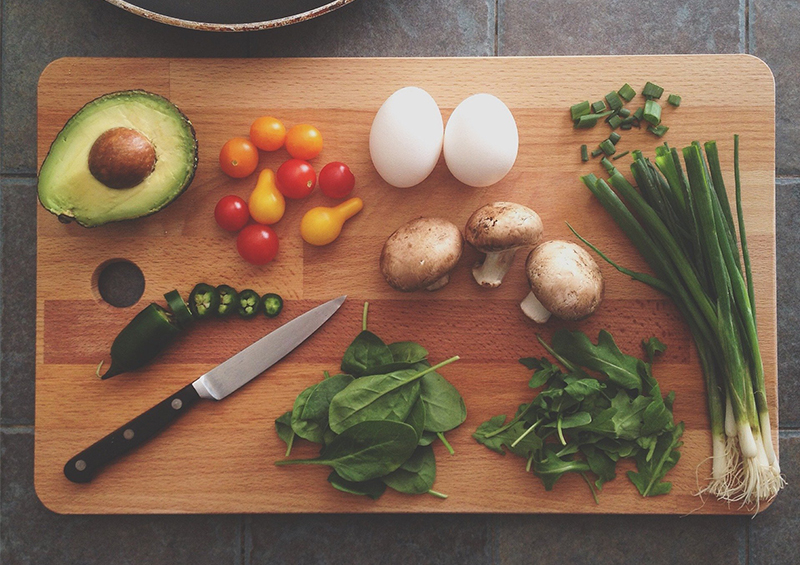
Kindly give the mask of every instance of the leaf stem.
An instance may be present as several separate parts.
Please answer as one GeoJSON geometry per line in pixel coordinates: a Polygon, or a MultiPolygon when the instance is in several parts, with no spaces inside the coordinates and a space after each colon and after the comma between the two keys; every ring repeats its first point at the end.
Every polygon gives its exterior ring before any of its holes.
{"type": "Polygon", "coordinates": [[[292,449],[294,439],[296,435],[293,431],[292,434],[289,439],[287,443],[287,449],[285,453],[285,457],[289,457],[292,449]]]}
{"type": "Polygon", "coordinates": [[[429,494],[435,497],[442,499],[447,499],[449,495],[447,495],[431,489],[427,491],[428,493],[429,494]]]}
{"type": "Polygon", "coordinates": [[[367,325],[368,311],[369,303],[365,301],[364,305],[362,317],[362,331],[366,331],[367,329],[367,325]]]}
{"type": "Polygon", "coordinates": [[[437,436],[441,441],[444,445],[448,451],[450,455],[454,455],[455,451],[447,440],[442,432],[437,432],[437,436]]]}
{"type": "Polygon", "coordinates": [[[585,472],[581,472],[580,475],[587,484],[589,487],[595,502],[595,503],[599,505],[599,500],[595,489],[591,482],[588,478],[585,472]]]}

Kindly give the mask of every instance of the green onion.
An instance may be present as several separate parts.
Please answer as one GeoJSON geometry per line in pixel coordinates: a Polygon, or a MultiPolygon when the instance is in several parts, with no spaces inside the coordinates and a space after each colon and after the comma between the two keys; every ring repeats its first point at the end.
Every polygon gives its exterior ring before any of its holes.
{"type": "Polygon", "coordinates": [[[599,147],[592,151],[591,155],[594,159],[595,158],[604,152],[603,151],[603,150],[599,147]]]}
{"type": "Polygon", "coordinates": [[[583,162],[587,162],[589,159],[588,149],[586,144],[582,144],[580,149],[581,153],[581,158],[583,162]]]}
{"type": "Polygon", "coordinates": [[[626,151],[615,156],[611,159],[615,161],[629,154],[630,152],[631,151],[626,151]]]}
{"type": "Polygon", "coordinates": [[[679,107],[681,103],[682,97],[676,94],[670,94],[668,97],[667,102],[671,105],[675,107],[679,107]]]}
{"type": "Polygon", "coordinates": [[[612,144],[616,145],[619,141],[621,139],[621,135],[615,132],[612,132],[609,136],[608,140],[610,140],[612,144]]]}
{"type": "Polygon", "coordinates": [[[621,118],[617,115],[612,115],[607,121],[612,130],[617,129],[622,123],[622,118],[621,118]]]}
{"type": "Polygon", "coordinates": [[[628,108],[623,108],[619,110],[618,115],[623,118],[627,118],[631,116],[631,112],[628,108]]]}
{"type": "Polygon", "coordinates": [[[651,82],[647,82],[643,89],[642,94],[645,98],[650,99],[658,99],[662,96],[664,89],[661,87],[651,82]]]}
{"type": "Polygon", "coordinates": [[[620,129],[623,130],[628,131],[626,130],[631,130],[633,126],[632,123],[626,123],[623,119],[623,123],[620,125],[620,129]]]}
{"type": "Polygon", "coordinates": [[[596,114],[586,114],[581,116],[576,120],[574,124],[574,128],[578,129],[582,129],[594,127],[599,119],[601,119],[611,114],[613,112],[609,111],[604,113],[596,114]]]}
{"type": "Polygon", "coordinates": [[[614,111],[620,110],[623,106],[623,102],[622,100],[616,91],[612,91],[605,96],[605,99],[608,104],[609,108],[614,111]]]}
{"type": "Polygon", "coordinates": [[[640,106],[633,114],[633,118],[640,121],[643,119],[644,108],[640,106]]]}
{"type": "Polygon", "coordinates": [[[615,145],[610,139],[606,139],[600,143],[599,147],[603,152],[607,156],[613,155],[616,151],[615,145]]]}
{"type": "Polygon", "coordinates": [[[737,247],[736,230],[724,186],[716,143],[705,143],[706,162],[699,142],[678,151],[665,145],[656,150],[655,166],[638,151],[633,151],[634,159],[631,169],[639,191],[618,171],[605,163],[613,189],[592,174],[581,178],[641,254],[656,276],[634,272],[619,266],[582,238],[585,243],[619,271],[670,296],[687,322],[696,344],[706,386],[712,436],[712,475],[710,483],[701,491],[710,493],[725,501],[757,506],[761,501],[771,499],[785,485],[772,443],[772,430],[766,397],[763,363],[758,342],[752,284],[741,203],[738,136],[734,140],[734,166],[739,236],[742,242],[741,259],[737,247]]]}
{"type": "Polygon", "coordinates": [[[574,105],[570,107],[570,111],[571,115],[573,121],[578,120],[580,117],[590,113],[590,105],[588,101],[585,101],[574,105]]]}
{"type": "Polygon", "coordinates": [[[600,113],[606,110],[606,105],[604,101],[603,100],[599,100],[595,102],[591,105],[592,114],[593,113],[600,113]]]}
{"type": "Polygon", "coordinates": [[[654,100],[647,100],[644,107],[643,116],[644,120],[650,123],[655,126],[659,125],[661,121],[661,106],[654,100]]]}
{"type": "Polygon", "coordinates": [[[614,165],[605,157],[601,158],[601,163],[609,174],[611,174],[615,169],[614,165]]]}
{"type": "Polygon", "coordinates": [[[619,96],[623,98],[626,102],[630,102],[636,94],[634,90],[630,85],[626,83],[620,88],[618,92],[619,96]]]}
{"type": "Polygon", "coordinates": [[[658,137],[663,137],[664,134],[669,130],[669,126],[659,125],[655,126],[650,126],[646,129],[658,137]]]}

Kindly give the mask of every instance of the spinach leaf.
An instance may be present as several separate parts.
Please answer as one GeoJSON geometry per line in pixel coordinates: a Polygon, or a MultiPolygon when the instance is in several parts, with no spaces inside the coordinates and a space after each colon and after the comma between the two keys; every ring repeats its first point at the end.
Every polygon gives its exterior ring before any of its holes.
{"type": "Polygon", "coordinates": [[[675,466],[680,458],[680,452],[676,451],[683,444],[680,440],[684,430],[684,425],[681,421],[670,433],[663,434],[658,437],[652,456],[648,459],[648,452],[644,451],[639,452],[636,457],[637,472],[628,471],[627,475],[643,497],[660,495],[669,493],[673,484],[662,480],[667,472],[675,466]]]}
{"type": "Polygon", "coordinates": [[[341,363],[341,370],[345,373],[358,377],[364,375],[369,369],[389,364],[393,362],[392,352],[384,342],[377,336],[368,330],[363,330],[358,335],[346,350],[341,363]]]}
{"type": "Polygon", "coordinates": [[[420,394],[420,371],[409,369],[388,374],[362,377],[354,381],[347,387],[334,396],[330,403],[329,418],[330,427],[335,433],[340,433],[357,423],[370,420],[388,420],[404,422],[409,415],[420,394]]]}
{"type": "Polygon", "coordinates": [[[412,364],[420,362],[426,359],[428,355],[428,351],[416,342],[406,341],[390,343],[388,347],[392,354],[393,361],[397,363],[407,363],[412,364]]]}
{"type": "Polygon", "coordinates": [[[438,437],[437,433],[423,431],[421,438],[419,440],[418,445],[423,446],[430,445],[439,438],[438,437]]]}
{"type": "Polygon", "coordinates": [[[363,421],[345,430],[329,444],[323,447],[319,457],[312,459],[288,459],[276,461],[277,466],[301,464],[331,466],[341,478],[354,482],[362,482],[381,477],[399,468],[413,453],[417,446],[417,435],[412,427],[402,422],[386,421],[363,421]]]}
{"type": "Polygon", "coordinates": [[[536,475],[540,477],[547,491],[551,490],[558,479],[568,472],[576,472],[581,473],[591,470],[587,462],[581,460],[565,458],[560,457],[555,447],[551,445],[547,445],[544,449],[544,459],[533,462],[533,470],[536,475]]]}
{"type": "Polygon", "coordinates": [[[291,425],[291,420],[292,412],[288,411],[275,420],[276,431],[280,439],[286,443],[287,447],[285,456],[288,457],[291,451],[295,435],[291,425]]]}
{"type": "Polygon", "coordinates": [[[330,403],[332,398],[354,380],[352,376],[340,374],[328,378],[306,389],[296,398],[291,417],[291,426],[294,433],[303,438],[316,443],[324,443],[324,433],[328,427],[328,414],[330,403]]]}
{"type": "Polygon", "coordinates": [[[422,440],[422,436],[424,432],[426,416],[424,402],[423,404],[421,397],[416,400],[409,415],[405,422],[414,428],[417,435],[418,442],[422,440]]]}
{"type": "Polygon", "coordinates": [[[346,493],[366,496],[376,501],[386,491],[386,484],[379,479],[372,479],[368,481],[358,482],[349,481],[340,477],[336,471],[332,471],[328,477],[328,482],[336,489],[346,493]]]}
{"type": "Polygon", "coordinates": [[[422,377],[420,387],[420,397],[425,407],[425,430],[431,432],[445,432],[456,428],[466,420],[467,415],[464,401],[457,389],[448,381],[438,373],[432,372],[422,377]]]}
{"type": "Polygon", "coordinates": [[[594,345],[585,333],[562,329],[555,333],[552,340],[552,347],[555,352],[573,363],[589,369],[597,371],[607,376],[609,380],[628,390],[642,391],[642,384],[638,369],[639,359],[622,353],[616,345],[611,335],[605,330],[599,331],[598,344],[594,345]]]}
{"type": "Polygon", "coordinates": [[[422,494],[427,492],[432,488],[436,474],[436,462],[432,446],[417,447],[412,456],[396,470],[380,479],[392,489],[405,494],[422,494]]]}

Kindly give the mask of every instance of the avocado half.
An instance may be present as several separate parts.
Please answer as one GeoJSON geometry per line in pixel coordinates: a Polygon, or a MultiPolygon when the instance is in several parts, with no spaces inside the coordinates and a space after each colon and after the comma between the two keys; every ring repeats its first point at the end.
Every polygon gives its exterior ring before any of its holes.
{"type": "Polygon", "coordinates": [[[143,217],[159,211],[181,195],[193,179],[197,164],[197,139],[191,122],[177,107],[164,97],[141,90],[130,90],[107,94],[88,103],[69,120],[53,142],[39,172],[38,194],[41,205],[64,222],[75,221],[84,227],[93,227],[112,222],[143,217]]]}

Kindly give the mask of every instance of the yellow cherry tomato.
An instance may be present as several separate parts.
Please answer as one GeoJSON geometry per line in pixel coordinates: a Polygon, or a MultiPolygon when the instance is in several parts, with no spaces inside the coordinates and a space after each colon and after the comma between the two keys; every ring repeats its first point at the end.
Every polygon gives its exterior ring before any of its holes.
{"type": "Polygon", "coordinates": [[[324,246],[334,241],[339,235],[345,222],[363,209],[363,201],[359,198],[352,198],[334,207],[316,207],[306,212],[301,221],[300,229],[302,238],[309,244],[317,246],[324,246]]]}
{"type": "Polygon", "coordinates": [[[248,205],[251,217],[257,222],[263,224],[275,224],[283,217],[285,210],[285,201],[284,197],[278,189],[276,184],[275,173],[270,169],[263,169],[259,175],[257,183],[249,198],[248,205]]]}

